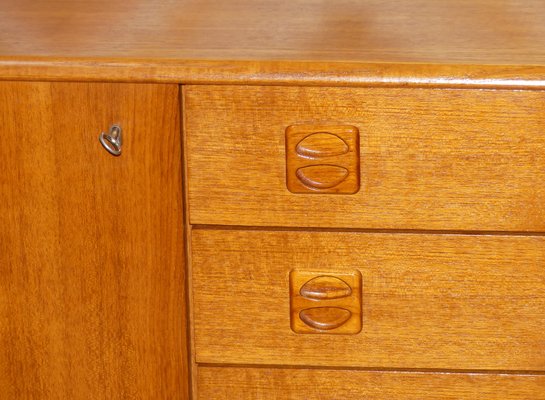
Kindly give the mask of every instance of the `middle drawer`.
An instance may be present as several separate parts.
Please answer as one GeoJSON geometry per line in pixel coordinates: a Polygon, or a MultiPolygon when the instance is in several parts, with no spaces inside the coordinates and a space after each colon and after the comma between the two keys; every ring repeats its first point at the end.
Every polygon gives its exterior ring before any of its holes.
{"type": "MultiPolygon", "coordinates": [[[[432,235],[372,233],[214,230],[195,229],[192,234],[193,294],[196,361],[203,363],[302,365],[387,368],[417,368],[511,370],[545,370],[545,358],[545,238],[528,236],[432,235]],[[361,273],[361,288],[348,281],[361,296],[361,331],[352,334],[312,333],[294,333],[290,307],[290,272],[294,271],[346,279],[344,273],[361,273]]],[[[322,298],[306,304],[342,306],[342,299],[329,299],[335,291],[325,283],[320,289],[322,298]]]]}

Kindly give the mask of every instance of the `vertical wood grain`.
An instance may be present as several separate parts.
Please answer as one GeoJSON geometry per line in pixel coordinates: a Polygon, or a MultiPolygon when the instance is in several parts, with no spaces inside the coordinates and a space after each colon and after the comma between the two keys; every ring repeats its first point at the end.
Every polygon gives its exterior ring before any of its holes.
{"type": "MultiPolygon", "coordinates": [[[[187,299],[187,308],[189,316],[193,315],[194,305],[192,271],[192,252],[191,248],[193,228],[189,221],[189,212],[186,212],[189,208],[188,192],[189,188],[187,174],[187,136],[183,133],[182,140],[183,176],[184,200],[185,209],[186,211],[184,215],[185,229],[186,270],[186,275],[188,292],[187,299]]],[[[198,389],[197,382],[199,370],[196,363],[194,317],[189,317],[188,326],[188,336],[189,346],[188,350],[189,356],[190,388],[191,398],[194,399],[198,398],[198,389]]],[[[182,131],[185,134],[187,114],[185,110],[184,96],[185,86],[180,86],[180,103],[182,119],[182,131]]]]}
{"type": "Polygon", "coordinates": [[[0,159],[0,397],[8,399],[186,399],[187,395],[186,345],[184,291],[184,264],[178,86],[171,85],[30,83],[1,82],[0,87],[0,127],[2,134],[0,159]],[[98,134],[114,123],[120,124],[124,131],[124,154],[116,158],[107,153],[98,142],[98,134]]]}

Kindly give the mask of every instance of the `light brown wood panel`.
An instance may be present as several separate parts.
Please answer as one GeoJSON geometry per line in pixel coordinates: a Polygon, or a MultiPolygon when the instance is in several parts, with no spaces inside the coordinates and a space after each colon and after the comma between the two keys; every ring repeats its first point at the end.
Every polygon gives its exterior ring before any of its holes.
{"type": "Polygon", "coordinates": [[[302,369],[233,368],[199,367],[199,400],[223,400],[229,398],[252,400],[331,400],[357,399],[376,400],[540,400],[545,399],[545,375],[500,375],[445,373],[371,372],[334,370],[302,369]]]}
{"type": "Polygon", "coordinates": [[[196,359],[202,363],[301,365],[349,367],[487,370],[545,370],[545,271],[545,237],[457,235],[376,234],[334,232],[248,231],[194,229],[192,234],[193,292],[196,359]],[[356,270],[362,273],[362,331],[356,335],[296,334],[290,328],[289,272],[293,269],[329,275],[356,270]]]}
{"type": "Polygon", "coordinates": [[[154,82],[196,84],[304,85],[315,86],[416,87],[545,89],[545,66],[531,65],[511,65],[507,66],[459,64],[440,65],[418,64],[335,62],[287,61],[223,61],[219,58],[207,60],[176,60],[153,58],[140,59],[102,58],[80,58],[25,56],[0,56],[0,80],[75,81],[124,82],[154,82]]]}
{"type": "Polygon", "coordinates": [[[545,171],[545,92],[535,91],[283,87],[221,86],[186,86],[185,91],[186,126],[188,157],[190,220],[194,224],[248,225],[404,229],[544,231],[543,207],[545,171]],[[294,124],[323,126],[344,124],[356,126],[360,133],[360,190],[353,195],[313,194],[293,194],[286,186],[285,129],[294,124]]]}
{"type": "Polygon", "coordinates": [[[152,2],[145,0],[110,1],[106,0],[81,1],[65,0],[3,0],[0,15],[0,35],[3,39],[0,49],[2,55],[81,57],[154,58],[200,60],[220,58],[224,60],[268,60],[367,61],[443,64],[455,63],[476,64],[508,64],[545,65],[545,28],[542,22],[545,18],[545,7],[540,0],[390,0],[339,0],[335,2],[296,0],[287,1],[267,0],[228,0],[219,4],[213,0],[159,0],[152,2]]]}
{"type": "Polygon", "coordinates": [[[394,70],[385,76],[394,79],[401,74],[402,82],[413,78],[433,81],[448,85],[454,80],[470,82],[480,76],[483,84],[490,84],[489,79],[502,75],[507,82],[514,80],[523,85],[526,79],[543,88],[545,57],[545,7],[541,0],[348,0],[326,1],[228,0],[220,3],[212,0],[134,0],[114,1],[102,0],[84,1],[62,0],[3,0],[0,12],[0,38],[1,76],[9,73],[25,78],[59,77],[61,67],[73,79],[91,79],[102,69],[102,79],[114,79],[103,69],[114,65],[115,80],[131,74],[141,79],[161,80],[172,73],[179,79],[195,79],[191,72],[193,67],[205,78],[236,79],[238,68],[249,71],[245,78],[251,79],[292,81],[341,79],[346,82],[366,81],[370,74],[377,80],[382,80],[384,70],[394,70]],[[312,66],[297,65],[289,62],[310,61],[312,66]],[[18,69],[9,71],[14,62],[18,69]],[[447,66],[447,72],[436,65],[447,66]],[[231,60],[244,62],[240,66],[231,60]]]}
{"type": "Polygon", "coordinates": [[[21,83],[0,82],[0,121],[2,141],[0,148],[0,394],[5,399],[148,399],[153,398],[186,399],[188,390],[184,270],[184,262],[178,89],[176,85],[21,83]],[[124,132],[123,154],[117,158],[110,155],[99,145],[98,134],[114,123],[120,124],[124,132]]]}

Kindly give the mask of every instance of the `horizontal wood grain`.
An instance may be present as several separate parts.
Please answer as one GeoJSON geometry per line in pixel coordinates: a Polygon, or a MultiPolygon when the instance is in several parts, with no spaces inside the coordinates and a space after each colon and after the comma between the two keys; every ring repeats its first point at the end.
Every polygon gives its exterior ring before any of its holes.
{"type": "Polygon", "coordinates": [[[533,91],[290,87],[212,86],[188,86],[184,88],[185,98],[190,215],[192,224],[246,225],[355,228],[504,231],[545,231],[543,212],[545,169],[545,92],[533,91]],[[360,189],[355,195],[314,194],[294,194],[287,189],[285,134],[286,127],[295,124],[356,126],[360,135],[360,189]]]}
{"type": "Polygon", "coordinates": [[[176,85],[104,84],[0,82],[0,127],[2,138],[0,149],[0,398],[8,400],[24,399],[47,400],[188,399],[188,382],[184,260],[178,90],[176,85]],[[100,144],[97,135],[115,122],[123,128],[123,154],[113,158],[100,144]]]}
{"type": "Polygon", "coordinates": [[[291,85],[320,86],[413,87],[468,88],[496,88],[545,90],[545,66],[451,64],[447,65],[363,63],[345,62],[271,61],[172,60],[152,58],[128,59],[116,58],[20,56],[0,56],[0,80],[72,81],[174,83],[195,84],[291,85]]]}
{"type": "Polygon", "coordinates": [[[11,55],[185,59],[261,60],[372,61],[407,63],[438,63],[545,65],[545,28],[542,22],[545,17],[545,8],[540,0],[415,0],[411,1],[383,0],[340,0],[335,2],[295,0],[287,1],[265,0],[230,0],[220,3],[210,0],[158,0],[151,3],[146,0],[111,1],[105,0],[82,1],[62,0],[3,0],[0,16],[1,55],[11,55]]]}
{"type": "Polygon", "coordinates": [[[342,400],[356,399],[379,400],[545,400],[545,375],[501,375],[441,373],[375,372],[308,369],[233,368],[199,367],[198,372],[198,384],[199,394],[197,399],[206,400],[223,400],[227,398],[233,398],[249,400],[266,400],[270,399],[283,400],[342,400]]]}
{"type": "Polygon", "coordinates": [[[361,84],[372,82],[424,83],[446,85],[469,84],[490,85],[545,86],[545,8],[541,0],[391,0],[287,1],[265,0],[230,0],[219,3],[209,0],[158,0],[94,1],[3,0],[0,15],[0,76],[15,79],[127,80],[184,82],[213,81],[299,82],[361,84]]]}
{"type": "Polygon", "coordinates": [[[201,363],[299,365],[350,367],[486,370],[545,370],[545,273],[542,266],[545,262],[545,237],[342,233],[336,232],[250,231],[194,229],[192,235],[193,284],[192,289],[196,360],[201,363]],[[362,331],[354,335],[312,334],[295,334],[290,327],[289,273],[294,269],[329,275],[357,270],[362,273],[362,331]]]}

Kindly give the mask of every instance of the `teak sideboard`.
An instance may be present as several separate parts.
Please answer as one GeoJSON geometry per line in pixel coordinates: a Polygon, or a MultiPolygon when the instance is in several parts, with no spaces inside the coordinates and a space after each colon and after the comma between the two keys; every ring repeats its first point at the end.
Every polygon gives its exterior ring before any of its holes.
{"type": "Polygon", "coordinates": [[[91,0],[2,0],[0,7],[0,400],[54,399],[283,400],[545,400],[545,3],[540,0],[386,0],[292,1],[91,0]]]}

